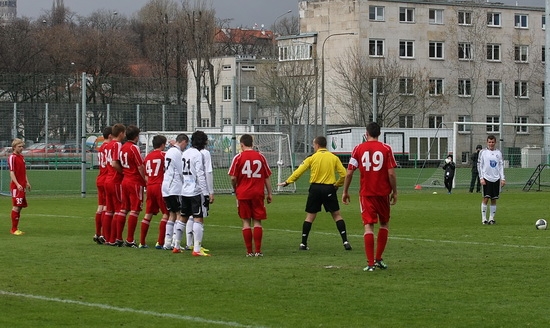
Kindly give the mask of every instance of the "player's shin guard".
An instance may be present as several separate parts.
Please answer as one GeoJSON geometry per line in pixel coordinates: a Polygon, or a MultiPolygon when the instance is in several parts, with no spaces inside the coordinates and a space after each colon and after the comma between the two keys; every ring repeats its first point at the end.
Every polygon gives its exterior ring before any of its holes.
{"type": "Polygon", "coordinates": [[[365,251],[369,266],[374,266],[374,234],[372,233],[365,233],[364,236],[365,251]]]}
{"type": "Polygon", "coordinates": [[[336,225],[339,232],[341,236],[342,240],[342,242],[344,242],[348,241],[347,238],[346,225],[344,220],[342,219],[343,220],[336,221],[336,225]]]}
{"type": "Polygon", "coordinates": [[[12,225],[11,232],[18,230],[19,216],[20,218],[20,212],[12,210],[11,213],[11,219],[12,225]]]}
{"type": "Polygon", "coordinates": [[[166,227],[168,220],[167,218],[162,218],[162,219],[159,224],[159,232],[158,239],[157,241],[159,245],[164,245],[164,241],[166,232],[166,227]]]}
{"type": "Polygon", "coordinates": [[[103,212],[102,211],[98,211],[95,215],[95,232],[96,236],[101,236],[102,230],[101,232],[102,224],[102,216],[103,212]]]}
{"type": "Polygon", "coordinates": [[[255,253],[261,253],[261,249],[263,234],[263,228],[261,227],[256,226],[253,230],[253,236],[255,249],[255,253]]]}
{"type": "Polygon", "coordinates": [[[164,247],[166,248],[170,248],[172,243],[172,239],[174,227],[174,222],[170,221],[168,221],[166,225],[166,231],[164,241],[164,247]]]}
{"type": "Polygon", "coordinates": [[[307,221],[304,221],[302,231],[302,244],[307,245],[308,238],[312,225],[312,223],[307,221]]]}
{"type": "Polygon", "coordinates": [[[113,218],[113,213],[111,212],[105,212],[103,216],[102,228],[103,230],[103,235],[105,238],[108,243],[115,242],[111,240],[111,230],[113,218]]]}
{"type": "Polygon", "coordinates": [[[199,222],[194,222],[193,225],[194,246],[194,252],[200,252],[201,248],[204,230],[203,224],[199,222]]]}
{"type": "Polygon", "coordinates": [[[146,245],[146,238],[150,224],[150,220],[148,220],[145,218],[141,221],[140,230],[140,244],[142,245],[146,245]]]}
{"type": "Polygon", "coordinates": [[[181,221],[176,221],[174,227],[174,234],[175,248],[180,249],[181,247],[181,242],[183,234],[183,231],[185,231],[186,225],[181,221]]]}
{"type": "Polygon", "coordinates": [[[382,256],[386,246],[388,238],[388,229],[386,228],[380,228],[378,232],[377,241],[376,255],[375,259],[378,260],[382,259],[382,256]]]}
{"type": "Polygon", "coordinates": [[[247,250],[247,254],[249,254],[253,252],[252,247],[253,234],[251,228],[243,228],[242,231],[243,239],[247,250]]]}
{"type": "Polygon", "coordinates": [[[134,242],[135,236],[135,232],[137,225],[139,214],[139,212],[137,212],[131,211],[128,218],[128,227],[127,236],[126,240],[131,243],[132,242],[134,242]]]}
{"type": "Polygon", "coordinates": [[[186,246],[193,249],[194,245],[193,230],[194,222],[193,218],[189,218],[186,224],[186,246]]]}

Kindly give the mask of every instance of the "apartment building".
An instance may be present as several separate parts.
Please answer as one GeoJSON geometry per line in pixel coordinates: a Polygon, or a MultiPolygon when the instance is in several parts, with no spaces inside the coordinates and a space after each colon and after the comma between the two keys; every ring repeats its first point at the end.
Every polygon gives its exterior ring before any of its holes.
{"type": "MultiPolygon", "coordinates": [[[[505,149],[544,144],[542,128],[530,126],[501,126],[500,123],[543,123],[545,42],[545,8],[506,5],[501,3],[460,1],[452,2],[443,1],[345,0],[300,1],[299,6],[301,34],[314,35],[309,41],[314,48],[309,59],[316,61],[323,90],[318,95],[324,105],[318,112],[324,114],[328,128],[345,125],[363,126],[365,122],[373,119],[373,111],[382,126],[390,128],[453,128],[453,122],[483,122],[483,125],[458,124],[456,161],[466,163],[475,144],[484,144],[488,134],[495,134],[505,149]]],[[[296,60],[297,48],[305,42],[300,35],[279,41],[279,62],[296,60]]]]}

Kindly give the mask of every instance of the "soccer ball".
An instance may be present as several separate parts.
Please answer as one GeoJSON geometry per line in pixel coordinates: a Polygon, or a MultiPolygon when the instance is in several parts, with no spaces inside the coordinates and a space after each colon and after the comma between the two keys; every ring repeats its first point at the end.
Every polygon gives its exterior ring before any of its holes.
{"type": "Polygon", "coordinates": [[[536,229],[539,230],[546,230],[547,228],[547,221],[544,219],[538,219],[535,224],[536,229]]]}

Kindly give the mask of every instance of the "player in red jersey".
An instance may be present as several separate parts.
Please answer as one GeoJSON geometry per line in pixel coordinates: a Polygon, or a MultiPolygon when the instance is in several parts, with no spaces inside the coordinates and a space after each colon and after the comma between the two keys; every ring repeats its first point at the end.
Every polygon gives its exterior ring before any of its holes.
{"type": "Polygon", "coordinates": [[[145,186],[145,169],[139,146],[137,146],[140,130],[137,126],[131,125],[126,128],[126,137],[127,141],[122,146],[120,152],[120,161],[122,168],[123,178],[122,183],[121,206],[119,212],[114,217],[116,221],[117,225],[116,239],[122,240],[122,235],[126,221],[128,215],[128,227],[127,236],[123,246],[135,248],[139,247],[134,240],[135,231],[140,213],[142,209],[143,199],[143,189],[145,186]]]}
{"type": "Polygon", "coordinates": [[[13,153],[8,158],[8,164],[11,178],[10,187],[12,198],[12,207],[11,216],[12,226],[10,233],[13,235],[19,236],[24,234],[24,232],[18,229],[19,220],[22,208],[24,208],[28,206],[26,198],[26,191],[30,191],[31,187],[26,173],[26,169],[24,157],[22,153],[24,147],[24,143],[21,139],[15,138],[12,142],[13,153]]]}
{"type": "Polygon", "coordinates": [[[112,140],[105,148],[105,152],[108,165],[107,166],[107,174],[104,185],[106,196],[106,212],[105,210],[103,225],[104,235],[107,241],[105,244],[113,246],[122,246],[123,242],[122,240],[116,241],[116,231],[113,217],[120,208],[121,200],[122,167],[120,161],[120,151],[122,144],[120,143],[124,140],[126,128],[124,125],[119,123],[114,125],[112,129],[112,140]]]}
{"type": "Polygon", "coordinates": [[[166,226],[168,219],[168,211],[162,195],[162,184],[164,176],[165,156],[164,150],[166,145],[167,138],[161,135],[157,135],[153,137],[152,143],[154,150],[149,153],[144,159],[147,194],[146,203],[146,214],[141,222],[140,239],[139,248],[148,248],[146,242],[146,238],[152,217],[160,211],[162,214],[162,218],[159,224],[159,233],[157,242],[154,248],[161,249],[164,244],[164,238],[166,231],[166,226]]]}
{"type": "Polygon", "coordinates": [[[395,170],[396,162],[390,146],[378,141],[380,133],[380,127],[377,123],[373,122],[367,125],[367,141],[356,146],[352,152],[348,167],[343,190],[342,200],[344,204],[349,204],[350,198],[348,191],[355,170],[360,169],[360,206],[362,219],[364,226],[364,240],[366,256],[368,261],[368,265],[363,271],[373,271],[376,267],[387,270],[387,266],[381,257],[388,241],[388,225],[390,218],[390,204],[394,205],[397,201],[397,187],[395,170]],[[376,256],[374,250],[374,225],[380,221],[380,226],[377,237],[376,256]]]}
{"type": "Polygon", "coordinates": [[[271,203],[272,199],[272,188],[270,180],[271,171],[265,157],[257,151],[253,150],[253,140],[252,136],[248,134],[243,134],[240,139],[240,144],[242,151],[234,157],[228,173],[238,201],[238,212],[239,216],[242,220],[242,233],[247,252],[248,257],[257,256],[263,256],[261,249],[263,235],[262,220],[267,219],[266,210],[264,203],[264,198],[267,199],[267,203],[271,203]],[[252,242],[254,239],[255,252],[252,251],[252,242]],[[251,226],[252,222],[254,227],[253,232],[251,226]],[[267,198],[264,191],[267,190],[267,198]]]}
{"type": "Polygon", "coordinates": [[[112,127],[106,127],[103,131],[104,140],[99,149],[97,155],[98,163],[99,167],[99,171],[98,175],[96,179],[96,185],[98,193],[98,207],[95,216],[95,234],[93,238],[93,241],[99,244],[104,244],[106,240],[102,231],[102,227],[103,217],[105,210],[106,199],[104,186],[105,180],[107,173],[107,163],[105,153],[104,151],[106,146],[110,141],[112,137],[111,133],[112,131],[112,127]]]}

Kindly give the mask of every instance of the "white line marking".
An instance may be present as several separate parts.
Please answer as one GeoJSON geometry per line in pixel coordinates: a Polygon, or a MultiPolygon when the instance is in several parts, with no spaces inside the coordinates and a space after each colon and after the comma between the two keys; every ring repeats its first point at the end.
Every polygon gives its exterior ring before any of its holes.
{"type": "Polygon", "coordinates": [[[0,290],[0,295],[32,299],[59,303],[70,304],[103,309],[107,310],[132,313],[144,315],[188,321],[232,327],[260,327],[258,326],[251,326],[233,322],[210,320],[202,318],[168,313],[162,313],[151,311],[140,310],[129,308],[116,307],[103,304],[93,303],[63,299],[34,295],[9,292],[0,290]]]}

